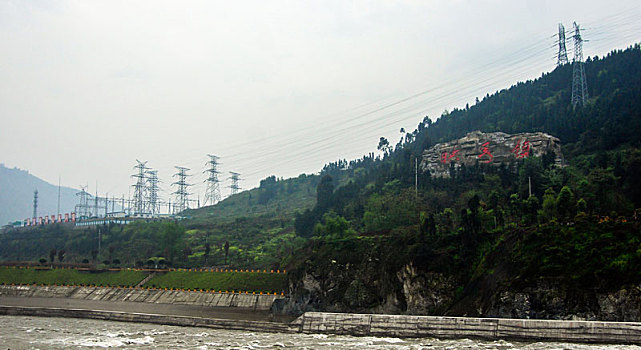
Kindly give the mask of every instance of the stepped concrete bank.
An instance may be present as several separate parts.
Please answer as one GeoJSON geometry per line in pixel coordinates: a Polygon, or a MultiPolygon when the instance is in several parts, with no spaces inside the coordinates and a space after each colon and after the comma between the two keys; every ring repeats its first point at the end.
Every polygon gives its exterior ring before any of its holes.
{"type": "Polygon", "coordinates": [[[180,326],[203,327],[218,329],[239,330],[288,333],[299,331],[285,323],[248,320],[208,318],[200,317],[168,315],[135,313],[95,310],[29,307],[5,306],[0,305],[0,315],[21,316],[64,317],[82,318],[126,322],[147,323],[180,326]]]}
{"type": "Polygon", "coordinates": [[[146,303],[195,305],[211,307],[239,308],[249,310],[268,311],[275,300],[283,297],[277,295],[229,294],[205,292],[192,292],[173,290],[117,288],[111,287],[84,287],[62,286],[5,286],[0,286],[0,296],[52,298],[65,298],[100,301],[141,302],[146,303]]]}
{"type": "Polygon", "coordinates": [[[194,292],[147,290],[113,288],[0,286],[0,315],[12,315],[86,318],[117,321],[203,327],[222,329],[289,333],[293,332],[337,334],[344,335],[396,337],[477,338],[492,340],[502,339],[509,340],[641,344],[641,323],[627,322],[571,321],[423,316],[307,312],[292,322],[267,322],[264,318],[252,319],[245,318],[231,319],[223,314],[204,312],[221,306],[239,313],[247,312],[265,315],[278,296],[254,295],[234,295],[194,292]],[[49,298],[55,307],[46,306],[32,306],[49,298]],[[117,304],[121,309],[115,312],[117,304]],[[131,312],[140,309],[144,312],[131,312]],[[81,308],[73,306],[83,304],[81,308]],[[144,304],[150,307],[141,308],[144,304]]]}

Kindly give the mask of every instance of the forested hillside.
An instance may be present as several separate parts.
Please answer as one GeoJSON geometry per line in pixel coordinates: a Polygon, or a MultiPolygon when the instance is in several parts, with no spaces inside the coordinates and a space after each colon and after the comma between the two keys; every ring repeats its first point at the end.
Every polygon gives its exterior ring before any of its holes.
{"type": "Polygon", "coordinates": [[[542,77],[487,96],[476,104],[444,114],[433,123],[428,117],[395,145],[382,138],[378,146],[384,157],[369,156],[356,161],[328,165],[318,188],[318,199],[316,207],[296,216],[297,233],[312,238],[292,263],[292,310],[311,309],[402,312],[429,314],[471,314],[555,318],[573,314],[588,318],[625,319],[626,306],[617,305],[618,315],[602,314],[607,293],[623,293],[629,302],[641,300],[627,294],[626,287],[641,281],[641,240],[635,208],[641,207],[639,172],[641,165],[641,49],[638,45],[623,51],[613,52],[606,57],[588,59],[585,66],[590,96],[587,106],[570,105],[572,66],[567,64],[542,77]],[[460,137],[473,130],[514,133],[542,131],[560,138],[567,166],[558,168],[547,158],[530,158],[498,167],[481,164],[453,169],[451,178],[438,179],[422,172],[415,190],[414,167],[423,150],[437,143],[460,137]],[[333,190],[333,174],[345,172],[354,176],[349,183],[333,190]],[[518,310],[519,297],[529,301],[518,310]]]}

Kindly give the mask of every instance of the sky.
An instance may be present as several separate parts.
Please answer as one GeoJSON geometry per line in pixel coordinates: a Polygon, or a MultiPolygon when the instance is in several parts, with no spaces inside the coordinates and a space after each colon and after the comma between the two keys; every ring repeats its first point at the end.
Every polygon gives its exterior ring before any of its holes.
{"type": "MultiPolygon", "coordinates": [[[[130,195],[136,159],[159,171],[161,197],[167,201],[175,189],[175,165],[189,168],[192,199],[204,198],[207,154],[218,155],[222,197],[229,195],[229,171],[240,172],[242,189],[254,188],[267,176],[287,178],[320,171],[324,164],[341,159],[352,160],[375,151],[380,136],[397,142],[400,128],[412,131],[425,116],[435,119],[445,112],[523,80],[534,79],[556,67],[558,22],[570,33],[574,20],[582,27],[583,56],[602,56],[613,49],[621,49],[641,40],[641,4],[638,0],[598,1],[433,0],[417,1],[115,1],[34,1],[0,0],[0,163],[24,169],[49,182],[77,188],[88,184],[90,192],[117,197],[130,195]]],[[[573,44],[568,37],[568,54],[572,60],[573,44]]]]}

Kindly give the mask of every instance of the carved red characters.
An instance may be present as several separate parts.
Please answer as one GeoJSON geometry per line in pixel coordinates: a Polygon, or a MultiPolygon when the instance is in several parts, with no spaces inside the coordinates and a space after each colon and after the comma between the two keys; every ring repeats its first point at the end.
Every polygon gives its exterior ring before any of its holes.
{"type": "Polygon", "coordinates": [[[526,138],[521,145],[521,139],[517,140],[516,146],[513,148],[511,152],[515,154],[516,158],[525,158],[529,157],[530,147],[530,143],[529,143],[526,138]]]}
{"type": "Polygon", "coordinates": [[[441,161],[443,164],[447,164],[449,162],[453,159],[457,160],[456,161],[460,160],[458,156],[459,150],[453,150],[449,155],[448,152],[443,152],[441,155],[441,161]]]}
{"type": "Polygon", "coordinates": [[[482,153],[478,155],[478,157],[479,159],[485,156],[489,157],[487,158],[482,162],[484,163],[488,163],[492,162],[493,158],[493,156],[490,151],[489,148],[489,144],[490,142],[489,141],[482,144],[481,149],[482,153]]]}

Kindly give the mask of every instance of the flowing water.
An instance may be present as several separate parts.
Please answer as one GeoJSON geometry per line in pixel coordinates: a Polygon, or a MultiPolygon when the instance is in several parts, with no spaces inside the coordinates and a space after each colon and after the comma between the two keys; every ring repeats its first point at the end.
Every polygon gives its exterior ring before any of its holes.
{"type": "Polygon", "coordinates": [[[220,330],[206,328],[169,326],[82,319],[14,316],[0,316],[0,349],[77,349],[98,348],[141,349],[278,349],[282,348],[295,349],[431,349],[447,350],[462,349],[629,349],[641,349],[641,347],[626,345],[601,345],[554,343],[526,343],[502,341],[484,341],[464,339],[458,340],[440,340],[431,338],[415,339],[339,336],[316,334],[285,334],[220,330]]]}

